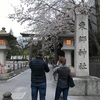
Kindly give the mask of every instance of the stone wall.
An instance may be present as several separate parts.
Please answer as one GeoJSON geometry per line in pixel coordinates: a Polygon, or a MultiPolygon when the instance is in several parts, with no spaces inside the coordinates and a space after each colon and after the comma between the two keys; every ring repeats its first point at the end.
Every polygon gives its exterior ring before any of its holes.
{"type": "Polygon", "coordinates": [[[6,61],[6,66],[10,68],[11,68],[11,70],[19,69],[20,68],[25,67],[29,65],[29,62],[27,61],[17,61],[19,62],[15,61],[16,62],[10,61],[6,61]]]}
{"type": "Polygon", "coordinates": [[[88,76],[89,77],[76,77],[74,78],[75,86],[74,88],[70,88],[69,91],[69,95],[78,96],[100,96],[100,78],[88,76]]]}

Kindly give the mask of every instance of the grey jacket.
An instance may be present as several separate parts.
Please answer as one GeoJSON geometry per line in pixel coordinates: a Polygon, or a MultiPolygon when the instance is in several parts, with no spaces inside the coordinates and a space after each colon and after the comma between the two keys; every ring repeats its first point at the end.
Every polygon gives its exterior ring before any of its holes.
{"type": "Polygon", "coordinates": [[[62,88],[68,88],[68,76],[70,72],[70,69],[65,65],[60,64],[58,67],[53,70],[53,75],[58,74],[58,76],[57,85],[62,88]]]}

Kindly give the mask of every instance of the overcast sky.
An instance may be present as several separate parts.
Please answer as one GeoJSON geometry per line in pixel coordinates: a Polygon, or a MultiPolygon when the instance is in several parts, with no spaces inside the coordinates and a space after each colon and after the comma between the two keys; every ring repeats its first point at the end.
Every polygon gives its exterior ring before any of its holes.
{"type": "Polygon", "coordinates": [[[20,32],[23,32],[24,28],[21,24],[20,26],[20,23],[15,22],[17,21],[12,21],[12,20],[7,18],[8,14],[13,13],[11,12],[15,12],[14,11],[11,5],[11,4],[16,5],[17,5],[21,2],[18,0],[0,0],[0,31],[2,27],[5,27],[7,32],[9,32],[11,28],[13,30],[14,36],[17,36],[15,37],[20,36],[20,32]]]}

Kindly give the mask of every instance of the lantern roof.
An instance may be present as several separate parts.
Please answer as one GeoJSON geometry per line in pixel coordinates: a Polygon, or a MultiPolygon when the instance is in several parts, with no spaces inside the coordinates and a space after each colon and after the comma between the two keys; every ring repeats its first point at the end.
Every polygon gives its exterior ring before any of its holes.
{"type": "Polygon", "coordinates": [[[75,33],[73,33],[69,32],[70,33],[66,32],[68,33],[64,33],[59,35],[59,39],[62,39],[60,40],[65,39],[74,39],[75,35],[75,33]]]}
{"type": "Polygon", "coordinates": [[[75,34],[76,33],[70,33],[72,32],[68,33],[64,33],[59,35],[59,36],[65,38],[63,37],[67,38],[65,37],[70,38],[74,38],[75,34]]]}
{"type": "Polygon", "coordinates": [[[7,33],[4,27],[3,27],[1,31],[0,32],[0,37],[10,39],[16,39],[16,37],[15,37],[11,34],[7,33]]]}

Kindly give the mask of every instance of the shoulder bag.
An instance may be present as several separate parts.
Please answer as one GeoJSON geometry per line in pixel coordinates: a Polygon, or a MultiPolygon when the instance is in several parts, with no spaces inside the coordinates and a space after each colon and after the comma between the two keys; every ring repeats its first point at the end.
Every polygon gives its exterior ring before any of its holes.
{"type": "Polygon", "coordinates": [[[69,87],[73,88],[75,85],[73,78],[69,75],[68,76],[68,83],[69,87]]]}

